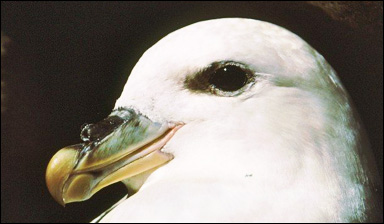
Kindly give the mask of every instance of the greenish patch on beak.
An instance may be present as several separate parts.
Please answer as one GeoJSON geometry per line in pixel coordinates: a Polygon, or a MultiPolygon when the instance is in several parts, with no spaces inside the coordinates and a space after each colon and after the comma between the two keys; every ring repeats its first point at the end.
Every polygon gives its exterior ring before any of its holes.
{"type": "Polygon", "coordinates": [[[51,194],[57,202],[63,205],[67,203],[87,200],[94,194],[103,188],[114,183],[125,180],[129,184],[128,178],[140,176],[147,176],[159,167],[173,159],[173,156],[162,152],[162,148],[182,125],[166,123],[165,124],[155,123],[144,116],[138,114],[132,110],[120,109],[113,112],[109,117],[98,123],[84,125],[81,133],[81,137],[84,142],[76,145],[65,147],[55,154],[48,165],[46,175],[47,186],[51,194]]]}

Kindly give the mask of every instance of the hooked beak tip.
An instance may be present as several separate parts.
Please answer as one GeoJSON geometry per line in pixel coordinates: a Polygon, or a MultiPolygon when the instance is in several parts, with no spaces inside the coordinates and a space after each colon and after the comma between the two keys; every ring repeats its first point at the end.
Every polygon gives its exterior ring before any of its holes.
{"type": "Polygon", "coordinates": [[[79,152],[75,147],[67,147],[60,150],[53,156],[48,165],[46,172],[46,182],[48,189],[50,193],[56,201],[64,207],[65,207],[65,202],[63,193],[63,189],[66,182],[73,169],[76,164],[79,152]]]}

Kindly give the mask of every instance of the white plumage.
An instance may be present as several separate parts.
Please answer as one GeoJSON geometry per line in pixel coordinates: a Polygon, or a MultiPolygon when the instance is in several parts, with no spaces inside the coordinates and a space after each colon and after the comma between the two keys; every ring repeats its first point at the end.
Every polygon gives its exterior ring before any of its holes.
{"type": "Polygon", "coordinates": [[[175,155],[173,160],[153,173],[137,193],[122,202],[103,218],[101,222],[336,222],[365,221],[368,208],[369,182],[368,171],[362,161],[360,151],[369,147],[361,134],[362,129],[355,116],[347,94],[334,71],[321,55],[299,37],[284,29],[272,24],[255,20],[230,18],[200,22],[171,33],[148,50],[139,61],[133,70],[121,96],[116,103],[116,107],[133,108],[156,122],[171,121],[186,123],[161,151],[175,155]],[[255,84],[238,96],[226,97],[189,89],[185,81],[192,78],[212,63],[224,61],[239,62],[257,73],[255,84]]]}

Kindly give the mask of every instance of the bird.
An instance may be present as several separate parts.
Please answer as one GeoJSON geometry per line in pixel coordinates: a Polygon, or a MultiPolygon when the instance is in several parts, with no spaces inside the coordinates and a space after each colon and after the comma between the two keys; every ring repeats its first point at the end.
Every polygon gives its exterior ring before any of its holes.
{"type": "Polygon", "coordinates": [[[348,93],[334,70],[324,57],[297,35],[284,28],[267,22],[245,18],[221,18],[194,23],[168,34],[145,52],[134,67],[119,99],[110,115],[98,123],[84,125],[80,134],[82,142],[59,150],[49,162],[46,173],[47,186],[54,199],[62,205],[86,200],[103,188],[117,182],[123,182],[128,190],[128,195],[92,222],[365,222],[380,216],[375,198],[380,190],[380,183],[364,129],[348,93]]]}

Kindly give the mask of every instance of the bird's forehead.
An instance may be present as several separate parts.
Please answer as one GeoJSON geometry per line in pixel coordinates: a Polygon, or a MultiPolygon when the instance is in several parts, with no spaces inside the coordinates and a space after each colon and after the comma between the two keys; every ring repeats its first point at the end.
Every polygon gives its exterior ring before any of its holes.
{"type": "Polygon", "coordinates": [[[186,77],[197,73],[215,62],[226,61],[235,61],[244,64],[257,72],[271,74],[277,76],[287,76],[292,78],[296,76],[309,76],[317,66],[316,61],[313,56],[315,51],[304,41],[300,37],[281,27],[265,22],[248,19],[229,18],[205,21],[193,24],[178,30],[166,36],[148,50],[144,54],[134,68],[121,96],[116,105],[119,106],[128,104],[130,98],[155,98],[166,93],[173,94],[178,93],[186,77]]]}
{"type": "Polygon", "coordinates": [[[196,23],[176,31],[166,36],[147,51],[136,65],[131,75],[152,78],[183,78],[189,74],[200,70],[210,65],[211,63],[221,61],[235,61],[243,63],[260,72],[278,75],[302,75],[300,74],[293,74],[299,72],[305,74],[307,69],[311,69],[315,64],[313,58],[313,50],[306,42],[296,35],[278,26],[265,22],[247,19],[220,19],[196,23]]]}

